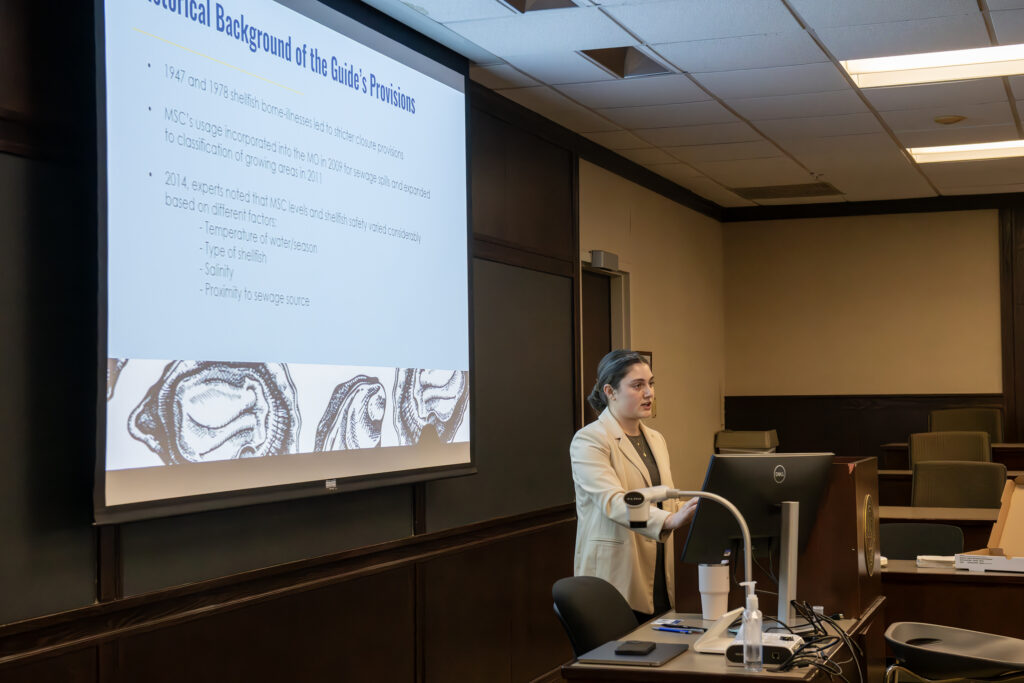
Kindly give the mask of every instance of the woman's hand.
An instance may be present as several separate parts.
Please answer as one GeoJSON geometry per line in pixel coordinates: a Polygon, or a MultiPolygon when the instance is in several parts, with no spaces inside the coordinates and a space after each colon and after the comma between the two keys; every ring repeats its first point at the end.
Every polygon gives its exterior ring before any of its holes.
{"type": "Polygon", "coordinates": [[[688,524],[692,520],[699,498],[693,497],[686,501],[680,509],[667,518],[662,528],[668,530],[673,530],[688,524]]]}

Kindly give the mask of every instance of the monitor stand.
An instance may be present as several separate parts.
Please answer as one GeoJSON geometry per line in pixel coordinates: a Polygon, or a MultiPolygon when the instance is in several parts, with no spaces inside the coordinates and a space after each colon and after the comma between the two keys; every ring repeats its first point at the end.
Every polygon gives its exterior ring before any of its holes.
{"type": "Polygon", "coordinates": [[[780,567],[778,582],[778,598],[777,617],[779,621],[791,628],[796,628],[795,612],[790,601],[796,598],[798,555],[799,525],[799,503],[795,501],[781,502],[780,567]]]}

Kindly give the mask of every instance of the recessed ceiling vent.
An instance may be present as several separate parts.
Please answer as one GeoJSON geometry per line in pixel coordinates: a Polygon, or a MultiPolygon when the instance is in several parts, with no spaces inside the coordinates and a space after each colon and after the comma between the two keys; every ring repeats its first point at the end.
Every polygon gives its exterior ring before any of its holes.
{"type": "Polygon", "coordinates": [[[616,77],[624,79],[667,74],[672,73],[670,69],[633,47],[619,47],[612,48],[584,50],[579,53],[616,77]]]}
{"type": "Polygon", "coordinates": [[[784,199],[841,195],[842,192],[829,183],[823,182],[786,185],[736,188],[729,188],[732,192],[743,198],[750,200],[773,199],[784,199]]]}
{"type": "Polygon", "coordinates": [[[572,8],[579,7],[571,0],[503,0],[507,5],[521,13],[553,9],[572,8]]]}

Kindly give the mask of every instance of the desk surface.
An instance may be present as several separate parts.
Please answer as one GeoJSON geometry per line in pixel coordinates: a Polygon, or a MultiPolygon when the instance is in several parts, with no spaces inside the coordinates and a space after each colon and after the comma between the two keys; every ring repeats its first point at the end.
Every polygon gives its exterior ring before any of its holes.
{"type": "Polygon", "coordinates": [[[963,579],[967,581],[983,583],[987,580],[1017,583],[1024,583],[1024,573],[1010,572],[971,572],[967,570],[948,567],[939,568],[935,567],[917,567],[915,560],[899,560],[891,559],[882,570],[884,582],[886,575],[905,575],[928,580],[937,579],[963,579]]]}
{"type": "MultiPolygon", "coordinates": [[[[726,664],[724,655],[703,654],[693,651],[692,647],[699,635],[679,634],[653,630],[649,621],[621,639],[690,644],[691,649],[676,657],[660,667],[654,668],[648,667],[582,664],[574,661],[562,667],[563,679],[575,681],[666,681],[705,680],[709,676],[713,676],[718,680],[726,681],[726,677],[759,677],[781,680],[810,681],[822,673],[810,667],[786,672],[770,672],[750,673],[745,671],[742,666],[731,666],[726,664]]],[[[856,635],[858,627],[870,620],[882,602],[881,597],[861,621],[843,620],[838,623],[852,634],[856,635]]],[[[688,625],[709,627],[712,622],[704,622],[697,614],[669,613],[663,617],[685,619],[688,625]]]]}
{"type": "Polygon", "coordinates": [[[1024,611],[1024,574],[1007,572],[972,572],[950,568],[918,568],[913,560],[891,560],[881,573],[882,591],[886,595],[885,612],[885,625],[900,621],[917,621],[944,625],[1024,639],[1024,621],[1019,617],[1024,611]]]}
{"type": "Polygon", "coordinates": [[[879,506],[879,520],[947,521],[992,523],[997,520],[999,508],[953,508],[931,507],[895,506],[879,506]]]}

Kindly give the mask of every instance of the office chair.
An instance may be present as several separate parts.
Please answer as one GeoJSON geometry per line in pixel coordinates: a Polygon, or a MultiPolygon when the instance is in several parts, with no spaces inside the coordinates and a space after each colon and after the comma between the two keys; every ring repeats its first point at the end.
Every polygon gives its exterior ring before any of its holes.
{"type": "Polygon", "coordinates": [[[931,462],[920,462],[913,466],[911,505],[928,507],[999,508],[1007,477],[1006,467],[1002,463],[958,461],[935,461],[931,462]]]}
{"type": "Polygon", "coordinates": [[[929,425],[928,430],[932,432],[949,431],[985,431],[989,436],[991,443],[1001,443],[1003,439],[1003,428],[1002,409],[991,407],[989,408],[959,408],[934,410],[929,413],[929,425]]]}
{"type": "Polygon", "coordinates": [[[918,462],[942,460],[973,461],[992,462],[989,435],[981,431],[947,431],[945,432],[928,432],[911,434],[909,438],[909,460],[911,468],[918,462]]]}
{"type": "Polygon", "coordinates": [[[884,523],[879,526],[881,554],[891,560],[914,560],[919,555],[935,555],[948,556],[963,552],[964,548],[964,538],[962,530],[956,525],[928,523],[884,523]]]}
{"type": "Polygon", "coordinates": [[[1024,640],[946,626],[913,622],[895,622],[885,631],[884,638],[895,655],[897,662],[886,670],[885,683],[893,682],[897,673],[904,672],[925,680],[1006,680],[1024,672],[1024,640]]]}
{"type": "Polygon", "coordinates": [[[721,454],[771,453],[775,452],[779,443],[777,431],[773,430],[723,430],[715,433],[715,452],[721,454]]]}
{"type": "Polygon", "coordinates": [[[639,626],[636,617],[625,599],[613,585],[600,578],[587,576],[575,576],[560,579],[553,584],[552,591],[555,612],[565,629],[576,657],[610,641],[616,640],[639,626]]]}

